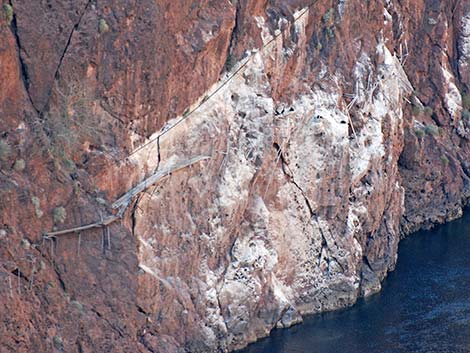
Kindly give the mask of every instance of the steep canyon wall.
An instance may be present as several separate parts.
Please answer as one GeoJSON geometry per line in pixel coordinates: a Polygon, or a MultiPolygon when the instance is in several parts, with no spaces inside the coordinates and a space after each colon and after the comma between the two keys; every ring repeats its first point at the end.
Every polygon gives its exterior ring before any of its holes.
{"type": "Polygon", "coordinates": [[[459,217],[470,196],[469,180],[470,96],[470,3],[461,0],[375,1],[344,0],[332,1],[275,0],[201,1],[128,0],[36,1],[10,0],[2,4],[0,55],[0,288],[0,352],[222,352],[234,350],[267,335],[275,327],[286,327],[302,321],[303,315],[341,308],[380,290],[380,282],[395,265],[400,236],[459,217]],[[135,197],[119,221],[106,226],[50,237],[45,233],[92,223],[116,213],[111,203],[145,178],[172,165],[196,156],[210,157],[171,174],[135,197]]]}

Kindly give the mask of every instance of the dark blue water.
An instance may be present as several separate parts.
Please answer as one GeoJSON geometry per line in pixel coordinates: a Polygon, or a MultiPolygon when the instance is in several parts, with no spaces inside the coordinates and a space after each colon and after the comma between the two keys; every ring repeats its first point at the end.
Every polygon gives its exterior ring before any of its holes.
{"type": "Polygon", "coordinates": [[[447,352],[451,353],[470,352],[470,214],[468,210],[463,218],[430,231],[421,231],[400,242],[398,263],[395,271],[391,273],[385,281],[381,292],[367,299],[362,299],[354,306],[345,310],[317,315],[306,319],[303,324],[295,326],[289,329],[272,331],[271,336],[248,347],[242,353],[287,353],[396,352],[447,352]]]}

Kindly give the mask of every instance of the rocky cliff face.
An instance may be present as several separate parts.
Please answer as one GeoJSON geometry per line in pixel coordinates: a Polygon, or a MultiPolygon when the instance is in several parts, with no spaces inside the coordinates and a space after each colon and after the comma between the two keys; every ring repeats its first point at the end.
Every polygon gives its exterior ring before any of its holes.
{"type": "Polygon", "coordinates": [[[0,58],[0,288],[1,294],[0,327],[2,352],[78,352],[209,352],[234,350],[268,334],[273,327],[285,327],[301,321],[303,315],[350,306],[357,298],[380,290],[380,282],[395,265],[400,236],[459,216],[470,195],[469,183],[470,93],[470,5],[464,1],[300,1],[128,1],[124,0],[36,2],[13,0],[2,3],[0,58]],[[119,221],[105,226],[51,237],[44,233],[97,222],[116,212],[111,203],[150,175],[196,156],[210,157],[173,173],[136,196],[119,221]]]}

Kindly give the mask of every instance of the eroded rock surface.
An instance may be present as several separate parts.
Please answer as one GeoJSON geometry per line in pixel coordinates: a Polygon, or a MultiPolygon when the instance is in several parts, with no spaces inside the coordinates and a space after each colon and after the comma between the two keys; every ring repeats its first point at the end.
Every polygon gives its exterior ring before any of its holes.
{"type": "Polygon", "coordinates": [[[400,236],[460,216],[469,196],[470,83],[469,78],[470,9],[467,1],[330,1],[314,3],[303,1],[131,1],[123,0],[34,2],[13,0],[2,7],[0,57],[0,261],[0,344],[5,352],[54,351],[81,352],[222,352],[234,350],[267,335],[275,327],[286,327],[302,321],[302,316],[352,305],[358,298],[380,291],[382,278],[395,266],[400,236]],[[133,199],[121,220],[106,227],[51,237],[42,233],[95,222],[115,212],[111,206],[118,197],[157,170],[195,156],[211,157],[171,174],[133,199]]]}

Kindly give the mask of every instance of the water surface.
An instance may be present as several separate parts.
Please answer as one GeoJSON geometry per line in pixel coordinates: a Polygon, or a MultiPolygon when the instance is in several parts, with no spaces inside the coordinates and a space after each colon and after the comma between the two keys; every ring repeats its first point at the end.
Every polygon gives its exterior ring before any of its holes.
{"type": "Polygon", "coordinates": [[[360,299],[356,305],[344,310],[313,316],[305,319],[303,324],[282,330],[274,330],[269,337],[249,346],[241,353],[292,353],[391,352],[447,352],[451,353],[470,352],[470,213],[467,211],[465,216],[461,219],[429,231],[421,231],[400,242],[397,268],[384,282],[382,292],[366,299],[360,299]]]}

